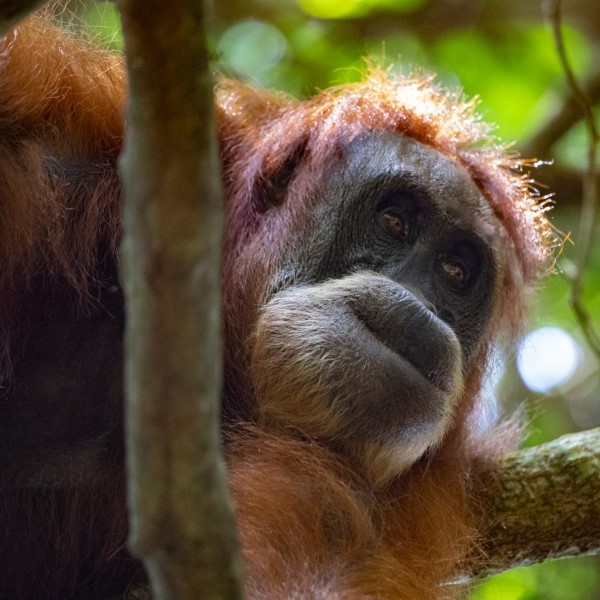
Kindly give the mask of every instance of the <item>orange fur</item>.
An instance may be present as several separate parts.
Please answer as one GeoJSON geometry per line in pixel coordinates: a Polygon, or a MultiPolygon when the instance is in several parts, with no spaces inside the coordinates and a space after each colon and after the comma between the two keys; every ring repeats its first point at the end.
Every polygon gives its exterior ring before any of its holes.
{"type": "MultiPolygon", "coordinates": [[[[345,459],[314,441],[297,436],[276,435],[251,426],[229,425],[227,452],[245,562],[248,598],[377,598],[438,599],[454,596],[456,586],[448,585],[477,540],[475,509],[470,505],[468,486],[471,468],[482,456],[470,431],[473,406],[478,401],[492,336],[513,338],[522,315],[524,285],[532,285],[546,268],[554,236],[519,161],[490,143],[487,129],[474,114],[472,104],[437,89],[429,80],[394,78],[374,69],[362,83],[327,91],[304,103],[226,80],[219,85],[217,100],[228,214],[223,274],[226,351],[225,408],[228,419],[252,419],[254,400],[248,378],[250,359],[244,348],[264,296],[263,284],[280,259],[286,236],[297,229],[309,209],[308,190],[327,173],[328,159],[339,141],[352,139],[366,129],[400,131],[440,150],[468,170],[504,226],[508,268],[504,271],[500,297],[484,343],[465,381],[465,390],[448,436],[437,452],[429,454],[390,487],[376,492],[345,459]],[[254,241],[253,233],[261,228],[261,196],[264,184],[304,145],[308,154],[290,184],[291,215],[270,226],[268,246],[254,241]]],[[[120,113],[126,92],[122,60],[54,29],[39,17],[32,17],[0,41],[0,375],[7,381],[35,312],[24,299],[41,290],[49,306],[55,296],[72,305],[71,318],[81,315],[81,305],[93,305],[90,289],[103,286],[103,264],[116,262],[116,249],[120,235],[119,187],[114,166],[124,136],[120,113]],[[53,177],[53,160],[63,169],[87,165],[87,176],[77,184],[53,177]]],[[[75,547],[78,527],[85,531],[87,523],[71,523],[75,547]]],[[[120,528],[114,535],[117,548],[124,538],[120,528]]],[[[96,509],[107,518],[109,509],[99,505],[96,509]]],[[[496,443],[500,451],[505,445],[500,434],[496,443]]],[[[117,480],[116,497],[124,493],[117,480]]],[[[57,561],[69,560],[69,549],[57,561]]],[[[106,485],[104,473],[97,480],[106,485]]]]}
{"type": "Polygon", "coordinates": [[[19,306],[33,278],[42,276],[55,281],[64,280],[79,297],[86,294],[90,281],[98,276],[98,263],[104,258],[100,252],[115,253],[120,233],[120,193],[115,168],[115,162],[121,147],[123,132],[121,110],[125,96],[125,80],[121,58],[90,47],[50,26],[40,17],[33,17],[0,40],[0,265],[0,382],[10,371],[10,357],[20,330],[14,329],[22,317],[19,306]],[[82,162],[93,166],[98,175],[89,181],[82,180],[79,186],[67,188],[45,168],[44,159],[51,156],[76,168],[82,162]]]}
{"type": "Polygon", "coordinates": [[[236,431],[230,446],[230,479],[240,524],[240,538],[246,563],[248,598],[313,598],[318,599],[399,598],[415,600],[438,600],[455,596],[457,587],[440,585],[456,576],[457,567],[472,547],[476,536],[468,503],[464,474],[466,456],[440,456],[420,464],[408,475],[387,490],[374,492],[369,485],[337,455],[313,441],[288,439],[252,428],[249,433],[236,431]]]}

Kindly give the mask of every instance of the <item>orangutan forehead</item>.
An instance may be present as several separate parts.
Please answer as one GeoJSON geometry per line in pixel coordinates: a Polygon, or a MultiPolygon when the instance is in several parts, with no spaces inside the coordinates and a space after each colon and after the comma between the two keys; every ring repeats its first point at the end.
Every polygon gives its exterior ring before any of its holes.
{"type": "Polygon", "coordinates": [[[431,147],[405,135],[387,131],[370,131],[340,145],[335,155],[336,165],[331,165],[332,169],[344,171],[343,179],[349,187],[364,189],[365,200],[369,197],[380,198],[382,194],[402,194],[405,198],[433,211],[445,214],[448,220],[459,220],[480,233],[491,242],[496,239],[502,228],[491,207],[465,168],[456,161],[431,147]]]}

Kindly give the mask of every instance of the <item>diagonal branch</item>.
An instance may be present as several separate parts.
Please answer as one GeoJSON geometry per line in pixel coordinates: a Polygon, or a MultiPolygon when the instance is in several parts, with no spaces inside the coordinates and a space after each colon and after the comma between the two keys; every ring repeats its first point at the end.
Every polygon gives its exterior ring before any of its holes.
{"type": "Polygon", "coordinates": [[[477,577],[507,570],[514,567],[535,564],[549,559],[600,553],[600,429],[564,436],[546,444],[512,453],[489,467],[475,486],[482,506],[485,532],[482,547],[472,571],[477,577]]]}

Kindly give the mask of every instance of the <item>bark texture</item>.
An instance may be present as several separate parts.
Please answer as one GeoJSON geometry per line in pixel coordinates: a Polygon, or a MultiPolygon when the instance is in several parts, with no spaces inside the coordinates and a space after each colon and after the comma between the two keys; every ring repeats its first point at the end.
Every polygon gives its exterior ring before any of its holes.
{"type": "Polygon", "coordinates": [[[240,562],[219,437],[219,403],[221,383],[220,300],[220,261],[222,210],[216,140],[213,122],[212,82],[208,68],[203,4],[197,0],[121,0],[118,5],[122,16],[130,90],[126,146],[121,165],[125,193],[122,262],[127,305],[126,360],[127,430],[131,547],[144,561],[156,599],[226,599],[240,597],[240,562]]]}
{"type": "Polygon", "coordinates": [[[556,558],[600,553],[600,428],[584,432],[565,436],[546,444],[512,453],[489,469],[478,484],[478,492],[484,514],[485,532],[483,544],[484,554],[473,569],[473,574],[479,576],[504,571],[514,567],[533,564],[556,558]]]}

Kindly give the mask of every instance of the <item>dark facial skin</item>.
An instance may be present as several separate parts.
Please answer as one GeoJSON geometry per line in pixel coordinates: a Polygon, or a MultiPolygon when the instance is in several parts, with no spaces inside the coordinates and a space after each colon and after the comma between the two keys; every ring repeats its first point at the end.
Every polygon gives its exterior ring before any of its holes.
{"type": "MultiPolygon", "coordinates": [[[[273,291],[256,328],[253,352],[253,370],[261,420],[275,427],[295,427],[357,458],[375,483],[382,483],[405,469],[444,437],[460,399],[463,381],[490,318],[500,268],[494,238],[499,225],[465,169],[433,149],[405,136],[374,131],[344,146],[327,178],[317,189],[306,227],[289,247],[288,255],[296,258],[285,262],[271,283],[273,291]]],[[[285,204],[272,210],[285,210],[285,204]]]]}

